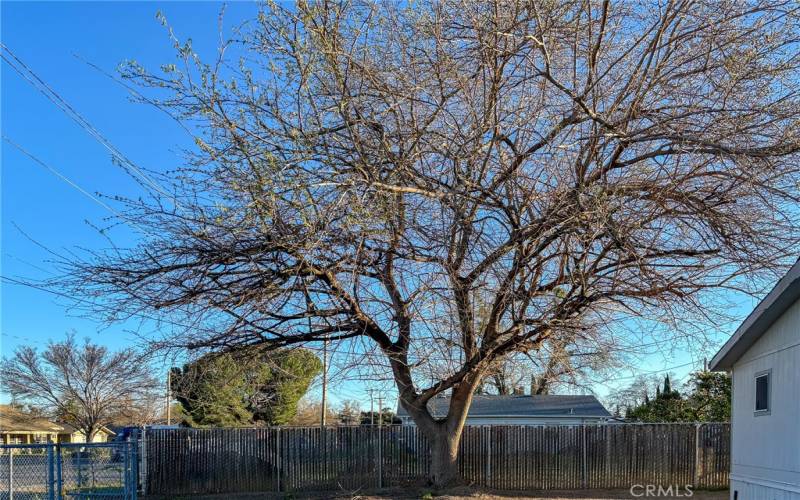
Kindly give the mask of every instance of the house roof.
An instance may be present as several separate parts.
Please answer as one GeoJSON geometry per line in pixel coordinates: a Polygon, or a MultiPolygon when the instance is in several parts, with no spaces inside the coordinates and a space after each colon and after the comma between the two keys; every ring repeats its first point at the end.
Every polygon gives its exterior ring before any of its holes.
{"type": "MultiPolygon", "coordinates": [[[[468,417],[548,417],[565,416],[588,417],[610,417],[611,415],[595,397],[590,395],[475,395],[468,413],[468,417]]],[[[434,417],[439,418],[446,416],[449,406],[450,396],[439,396],[431,399],[428,403],[428,408],[434,417]]],[[[407,411],[399,404],[398,417],[408,416],[407,411]]]]}
{"type": "MultiPolygon", "coordinates": [[[[72,434],[80,430],[67,423],[57,423],[41,417],[34,416],[12,405],[4,404],[0,404],[0,433],[47,433],[72,434]]],[[[116,434],[113,431],[102,425],[100,431],[112,436],[116,434]]]]}
{"type": "Polygon", "coordinates": [[[732,368],[734,364],[767,330],[800,296],[800,258],[756,307],[712,359],[710,363],[710,370],[727,370],[732,368]]]}
{"type": "Polygon", "coordinates": [[[11,405],[0,405],[0,432],[45,433],[60,433],[64,431],[63,426],[43,418],[33,416],[11,405]]]}
{"type": "MultiPolygon", "coordinates": [[[[62,423],[58,425],[61,425],[65,431],[62,432],[72,434],[80,432],[82,433],[82,431],[76,427],[70,424],[66,423],[62,423]]],[[[96,432],[102,432],[108,435],[112,436],[116,435],[116,432],[112,430],[105,426],[101,426],[96,432]]]]}

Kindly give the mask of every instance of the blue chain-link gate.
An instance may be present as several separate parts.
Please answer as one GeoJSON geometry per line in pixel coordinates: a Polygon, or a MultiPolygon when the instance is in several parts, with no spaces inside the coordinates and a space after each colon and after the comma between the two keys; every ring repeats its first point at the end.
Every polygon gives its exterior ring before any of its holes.
{"type": "Polygon", "coordinates": [[[10,445],[0,446],[0,500],[61,500],[87,500],[104,499],[135,500],[137,496],[137,464],[136,442],[132,442],[10,445]]]}

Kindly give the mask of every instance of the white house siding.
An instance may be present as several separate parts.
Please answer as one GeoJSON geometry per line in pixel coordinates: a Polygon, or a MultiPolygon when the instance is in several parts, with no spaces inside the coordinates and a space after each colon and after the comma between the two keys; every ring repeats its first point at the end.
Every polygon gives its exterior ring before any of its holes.
{"type": "Polygon", "coordinates": [[[738,500],[800,500],[800,301],[796,301],[733,366],[733,391],[731,499],[738,490],[738,500]],[[770,386],[770,414],[755,416],[755,374],[771,369],[770,386]]]}
{"type": "Polygon", "coordinates": [[[747,481],[731,479],[730,494],[731,500],[738,491],[737,500],[797,500],[800,496],[800,489],[789,490],[786,485],[780,485],[774,487],[765,482],[757,480],[752,480],[747,481]]]}
{"type": "MultiPolygon", "coordinates": [[[[109,441],[109,434],[103,431],[97,431],[93,437],[92,443],[104,443],[109,441]]],[[[86,443],[86,438],[84,433],[80,431],[76,431],[71,434],[69,442],[74,443],[86,443]]]]}

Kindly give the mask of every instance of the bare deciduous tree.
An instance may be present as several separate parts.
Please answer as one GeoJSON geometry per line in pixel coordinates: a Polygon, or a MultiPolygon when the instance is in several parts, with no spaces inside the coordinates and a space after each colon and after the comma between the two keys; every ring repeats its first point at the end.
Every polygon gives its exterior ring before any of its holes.
{"type": "Polygon", "coordinates": [[[625,353],[620,352],[612,346],[604,346],[596,342],[598,335],[581,335],[576,337],[566,334],[550,335],[534,353],[513,353],[498,359],[487,370],[480,388],[483,392],[505,395],[528,391],[531,395],[549,394],[555,390],[591,390],[593,378],[607,373],[620,366],[620,359],[625,357],[625,353]],[[592,343],[584,342],[591,337],[592,343]]]}
{"type": "Polygon", "coordinates": [[[99,428],[119,418],[132,418],[133,414],[143,416],[154,401],[158,385],[150,374],[151,369],[139,353],[132,349],[111,353],[104,347],[93,344],[87,339],[80,345],[72,334],[63,341],[50,343],[41,354],[31,347],[20,347],[14,356],[3,360],[0,369],[4,389],[20,400],[54,413],[79,429],[90,443],[99,428]]]}
{"type": "Polygon", "coordinates": [[[103,313],[158,315],[179,331],[165,343],[193,348],[231,348],[244,345],[346,342],[379,352],[390,368],[403,405],[431,443],[433,482],[440,486],[457,480],[457,448],[473,393],[493,363],[513,352],[535,353],[548,339],[561,336],[603,341],[624,317],[642,317],[671,324],[700,322],[709,313],[702,300],[721,288],[743,290],[751,280],[776,271],[796,249],[800,123],[798,13],[795,1],[668,1],[655,3],[579,1],[438,1],[413,4],[343,2],[300,3],[295,10],[269,5],[231,41],[222,43],[217,60],[206,65],[190,46],[175,40],[179,62],[154,73],[132,63],[124,75],[151,91],[145,98],[197,131],[197,151],[169,187],[154,188],[154,202],[131,200],[124,218],[148,230],[140,245],[127,251],[96,253],[68,269],[74,291],[96,297],[103,313]],[[426,410],[429,399],[447,390],[452,394],[448,416],[438,421],[426,410]],[[477,321],[477,305],[489,312],[477,321]]]}

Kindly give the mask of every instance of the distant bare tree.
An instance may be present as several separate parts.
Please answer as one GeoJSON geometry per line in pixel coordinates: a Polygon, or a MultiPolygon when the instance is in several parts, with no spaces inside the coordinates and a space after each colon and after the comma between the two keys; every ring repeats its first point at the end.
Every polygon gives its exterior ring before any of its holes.
{"type": "Polygon", "coordinates": [[[344,425],[356,425],[360,424],[361,410],[359,402],[354,400],[347,400],[342,403],[337,414],[337,421],[344,425]]]}
{"type": "Polygon", "coordinates": [[[549,394],[555,390],[583,390],[591,388],[593,376],[601,375],[619,366],[622,355],[609,346],[603,346],[596,343],[587,346],[581,341],[586,337],[572,338],[568,335],[550,336],[535,354],[527,353],[514,353],[496,360],[494,364],[487,369],[481,388],[483,392],[504,395],[508,395],[524,391],[534,395],[549,394]]]}
{"type": "MultiPolygon", "coordinates": [[[[154,387],[149,391],[144,394],[132,394],[119,404],[119,411],[114,415],[110,416],[109,422],[113,425],[122,426],[137,426],[159,424],[166,421],[166,406],[165,397],[166,383],[161,387],[154,387]]],[[[180,421],[177,417],[174,421],[180,421]]]]}
{"type": "Polygon", "coordinates": [[[626,411],[646,403],[650,397],[655,395],[664,381],[664,375],[660,373],[655,373],[651,374],[634,376],[628,385],[625,385],[610,392],[605,401],[607,407],[621,417],[626,416],[626,411]]]}
{"type": "MultiPolygon", "coordinates": [[[[315,401],[303,399],[298,404],[298,408],[296,413],[288,425],[299,426],[319,426],[321,421],[322,405],[320,401],[315,401]]],[[[326,406],[326,425],[338,423],[336,411],[329,406],[326,406]]]]}
{"type": "Polygon", "coordinates": [[[68,263],[67,292],[96,299],[99,312],[114,317],[142,313],[163,319],[175,334],[161,344],[194,348],[232,348],[249,344],[352,343],[354,354],[374,349],[391,369],[402,404],[431,443],[433,483],[441,485],[457,481],[457,448],[474,391],[497,360],[517,351],[535,356],[548,339],[558,337],[606,342],[625,318],[642,317],[671,326],[705,324],[712,312],[704,301],[721,288],[750,291],[751,279],[774,275],[797,249],[800,125],[798,4],[793,1],[666,1],[662,2],[455,0],[406,3],[356,1],[301,3],[290,9],[271,4],[219,48],[218,59],[206,65],[189,45],[174,39],[179,61],[154,73],[132,62],[124,75],[141,86],[146,98],[197,132],[197,150],[186,168],[151,185],[154,200],[130,200],[122,218],[145,230],[141,244],[68,263]],[[431,398],[446,391],[452,394],[448,416],[436,420],[426,408],[431,398]],[[477,304],[489,308],[484,321],[475,320],[477,304]]]}
{"type": "Polygon", "coordinates": [[[81,344],[75,341],[74,335],[68,335],[65,341],[51,342],[41,354],[31,347],[19,347],[13,357],[3,359],[0,369],[3,388],[19,400],[52,412],[80,430],[89,442],[101,427],[121,418],[148,418],[149,406],[154,402],[158,385],[151,375],[151,369],[138,352],[132,349],[111,353],[104,347],[93,344],[87,339],[81,344]]]}

